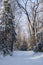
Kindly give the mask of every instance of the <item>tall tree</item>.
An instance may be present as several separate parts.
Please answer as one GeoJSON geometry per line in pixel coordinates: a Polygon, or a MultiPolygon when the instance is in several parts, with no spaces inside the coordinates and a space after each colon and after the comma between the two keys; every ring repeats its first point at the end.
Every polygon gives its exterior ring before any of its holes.
{"type": "Polygon", "coordinates": [[[4,54],[7,52],[8,53],[13,51],[13,45],[15,40],[16,42],[16,36],[15,27],[14,26],[16,25],[13,25],[13,21],[14,17],[12,12],[11,5],[9,1],[10,0],[3,0],[3,5],[4,7],[2,16],[2,20],[1,20],[3,24],[4,22],[4,30],[2,31],[3,33],[3,37],[4,37],[2,41],[3,41],[3,46],[4,44],[3,48],[4,46],[3,50],[5,47],[4,54]]]}
{"type": "MultiPolygon", "coordinates": [[[[30,32],[30,44],[32,46],[32,49],[34,45],[36,45],[36,41],[37,41],[36,34],[38,31],[39,28],[38,28],[38,25],[37,25],[39,22],[37,18],[40,17],[38,15],[42,10],[38,11],[40,3],[39,0],[36,0],[36,2],[33,1],[31,0],[25,0],[25,1],[23,0],[20,1],[20,0],[16,0],[17,4],[21,10],[24,11],[25,15],[27,16],[27,19],[28,19],[28,27],[29,27],[29,32],[30,32]],[[22,5],[22,4],[24,4],[22,5]],[[22,3],[21,2],[22,2],[22,3]],[[30,5],[30,6],[29,6],[30,5]],[[29,8],[30,8],[30,9],[29,8]],[[29,9],[29,10],[28,9],[29,9]],[[38,17],[37,16],[38,16],[38,17]]],[[[40,19],[39,20],[40,20],[40,19]]]]}

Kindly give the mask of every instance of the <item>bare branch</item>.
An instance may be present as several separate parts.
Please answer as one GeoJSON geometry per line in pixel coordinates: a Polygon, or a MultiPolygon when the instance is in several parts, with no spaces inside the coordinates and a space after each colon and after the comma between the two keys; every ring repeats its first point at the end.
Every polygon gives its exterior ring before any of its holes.
{"type": "Polygon", "coordinates": [[[43,10],[41,10],[39,11],[35,12],[38,13],[43,12],[43,10]]]}
{"type": "Polygon", "coordinates": [[[27,0],[25,4],[25,10],[26,8],[26,7],[28,0],[27,0]]]}
{"type": "MultiPolygon", "coordinates": [[[[26,15],[27,15],[28,20],[31,27],[32,28],[31,22],[27,11],[18,1],[19,0],[16,0],[17,3],[19,7],[23,9],[24,10],[26,15]]],[[[27,0],[27,1],[28,1],[29,0],[27,0]]],[[[27,5],[27,2],[26,3],[27,5]]]]}

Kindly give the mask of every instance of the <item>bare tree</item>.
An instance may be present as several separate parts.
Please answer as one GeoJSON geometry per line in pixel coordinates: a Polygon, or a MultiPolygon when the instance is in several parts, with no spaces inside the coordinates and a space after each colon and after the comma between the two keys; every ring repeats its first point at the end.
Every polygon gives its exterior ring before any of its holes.
{"type": "Polygon", "coordinates": [[[21,1],[24,3],[25,7],[18,1],[20,0],[16,0],[17,3],[20,9],[23,10],[27,17],[28,21],[28,25],[30,32],[30,39],[33,39],[29,41],[31,41],[32,49],[33,47],[36,43],[36,33],[38,32],[37,25],[39,21],[38,21],[37,17],[38,13],[43,11],[43,10],[37,11],[39,7],[40,3],[38,0],[37,0],[36,4],[35,2],[32,2],[32,0],[30,0],[31,3],[30,8],[32,12],[30,12],[31,14],[29,14],[27,8],[27,4],[29,0],[26,0],[25,4],[23,0],[21,1]],[[32,17],[33,17],[31,21],[30,15],[32,14],[32,17]],[[32,21],[33,19],[33,23],[31,23],[32,21]],[[33,3],[33,7],[32,5],[33,3]],[[32,43],[33,43],[33,44],[32,45],[32,43]]]}

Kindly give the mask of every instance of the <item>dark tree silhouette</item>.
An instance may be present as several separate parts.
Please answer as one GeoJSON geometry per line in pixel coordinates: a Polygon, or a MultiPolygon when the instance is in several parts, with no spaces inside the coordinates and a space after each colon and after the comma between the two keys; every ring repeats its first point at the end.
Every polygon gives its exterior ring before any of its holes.
{"type": "Polygon", "coordinates": [[[1,34],[2,36],[1,38],[3,39],[0,39],[1,42],[0,43],[2,42],[1,46],[3,44],[2,48],[4,49],[2,49],[4,52],[4,54],[9,53],[13,51],[13,45],[16,40],[16,36],[15,27],[14,26],[16,25],[13,25],[13,21],[14,17],[12,11],[11,6],[8,0],[5,0],[3,1],[4,7],[2,15],[2,19],[1,17],[2,20],[1,20],[4,26],[4,27],[1,34]],[[2,34],[3,32],[3,35],[2,34]]]}

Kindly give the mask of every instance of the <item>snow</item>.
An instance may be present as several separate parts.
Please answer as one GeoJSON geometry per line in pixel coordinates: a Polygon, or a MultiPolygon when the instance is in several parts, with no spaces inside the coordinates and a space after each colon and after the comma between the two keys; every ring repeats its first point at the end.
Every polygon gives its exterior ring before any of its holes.
{"type": "Polygon", "coordinates": [[[36,53],[32,51],[14,51],[13,56],[9,56],[9,55],[4,57],[0,56],[0,65],[43,65],[43,53],[42,52],[40,53],[41,52],[36,53]]]}

